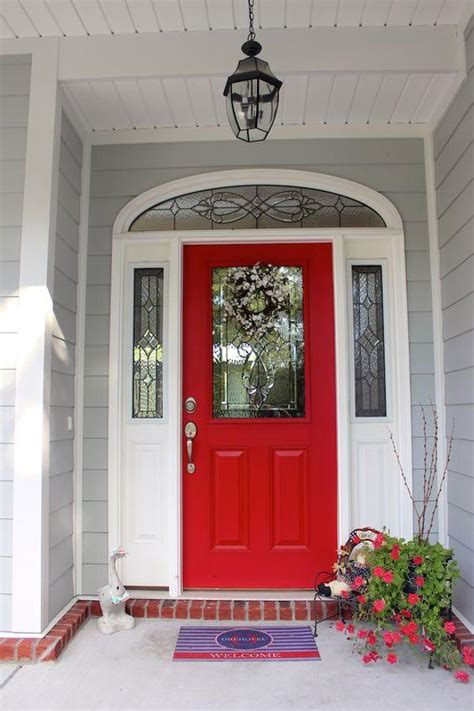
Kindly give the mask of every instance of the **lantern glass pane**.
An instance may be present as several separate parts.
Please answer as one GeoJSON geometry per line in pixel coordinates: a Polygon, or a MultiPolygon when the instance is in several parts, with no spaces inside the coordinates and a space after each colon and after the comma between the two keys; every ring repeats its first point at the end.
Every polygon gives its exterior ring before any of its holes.
{"type": "Polygon", "coordinates": [[[278,91],[271,85],[259,79],[252,79],[233,83],[227,97],[227,112],[230,125],[235,135],[251,141],[264,139],[272,126],[278,106],[278,91]]]}

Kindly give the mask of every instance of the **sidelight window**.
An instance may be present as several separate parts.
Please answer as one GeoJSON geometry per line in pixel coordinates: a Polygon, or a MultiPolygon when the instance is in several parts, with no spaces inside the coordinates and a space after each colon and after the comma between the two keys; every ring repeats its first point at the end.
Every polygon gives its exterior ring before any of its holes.
{"type": "Polygon", "coordinates": [[[352,272],[353,344],[354,360],[355,417],[383,417],[387,416],[386,391],[385,345],[384,326],[383,277],[381,265],[352,265],[352,272]]]}
{"type": "Polygon", "coordinates": [[[134,270],[133,329],[133,379],[132,418],[163,418],[163,288],[164,270],[161,266],[156,268],[138,268],[134,270]]]}

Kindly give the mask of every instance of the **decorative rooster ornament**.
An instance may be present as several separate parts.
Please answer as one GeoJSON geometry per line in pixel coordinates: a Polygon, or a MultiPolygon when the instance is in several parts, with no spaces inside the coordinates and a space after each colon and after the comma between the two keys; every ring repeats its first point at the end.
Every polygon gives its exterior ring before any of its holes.
{"type": "Polygon", "coordinates": [[[116,560],[125,557],[127,554],[125,550],[121,548],[117,548],[112,551],[109,557],[109,563],[108,567],[109,575],[109,583],[98,590],[99,600],[103,615],[98,620],[98,628],[101,633],[109,635],[119,631],[131,629],[135,626],[135,619],[125,611],[125,605],[129,595],[119,578],[116,569],[116,560]]]}

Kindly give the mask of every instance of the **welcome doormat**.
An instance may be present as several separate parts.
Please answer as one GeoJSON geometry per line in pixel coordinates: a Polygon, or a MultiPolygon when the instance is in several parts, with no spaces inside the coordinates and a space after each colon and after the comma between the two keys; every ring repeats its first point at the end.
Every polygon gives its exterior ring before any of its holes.
{"type": "Polygon", "coordinates": [[[194,661],[199,660],[218,661],[320,661],[320,655],[310,626],[240,627],[217,627],[181,626],[173,658],[174,661],[194,661]]]}

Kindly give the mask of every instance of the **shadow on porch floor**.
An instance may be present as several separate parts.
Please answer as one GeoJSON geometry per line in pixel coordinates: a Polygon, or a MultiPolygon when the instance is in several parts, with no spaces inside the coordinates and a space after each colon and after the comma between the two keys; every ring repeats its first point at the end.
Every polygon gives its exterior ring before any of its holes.
{"type": "Polygon", "coordinates": [[[352,653],[352,645],[329,624],[321,625],[318,643],[322,662],[273,663],[269,662],[208,662],[176,663],[171,661],[180,624],[177,620],[137,620],[136,629],[107,637],[98,634],[95,619],[90,619],[72,641],[57,664],[40,664],[21,667],[5,684],[1,706],[3,711],[15,709],[151,709],[169,710],[234,709],[249,711],[255,709],[319,709],[345,711],[365,709],[445,710],[451,708],[461,711],[472,708],[473,686],[456,683],[450,674],[440,669],[429,671],[424,664],[403,662],[393,667],[386,664],[364,667],[358,655],[352,653]]]}

